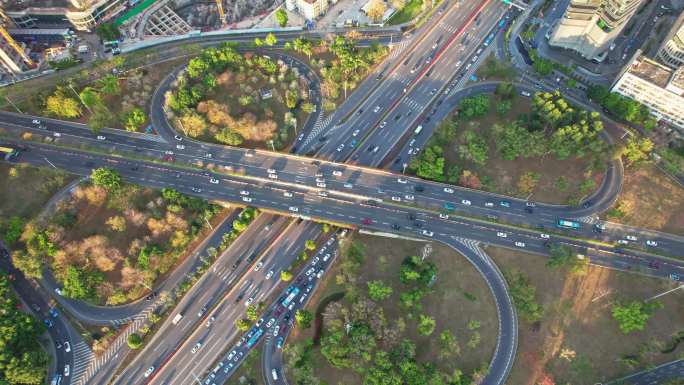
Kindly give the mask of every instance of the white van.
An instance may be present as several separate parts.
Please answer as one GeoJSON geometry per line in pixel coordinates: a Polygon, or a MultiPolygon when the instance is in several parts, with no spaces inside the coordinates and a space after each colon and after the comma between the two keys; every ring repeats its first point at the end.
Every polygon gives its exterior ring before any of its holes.
{"type": "Polygon", "coordinates": [[[418,135],[422,131],[423,127],[422,125],[418,125],[414,131],[414,135],[418,135]]]}
{"type": "Polygon", "coordinates": [[[183,317],[182,313],[179,313],[173,318],[172,323],[173,325],[177,325],[178,323],[183,317]]]}
{"type": "Polygon", "coordinates": [[[271,373],[272,373],[273,380],[276,381],[278,380],[278,377],[277,370],[274,368],[271,373]]]}

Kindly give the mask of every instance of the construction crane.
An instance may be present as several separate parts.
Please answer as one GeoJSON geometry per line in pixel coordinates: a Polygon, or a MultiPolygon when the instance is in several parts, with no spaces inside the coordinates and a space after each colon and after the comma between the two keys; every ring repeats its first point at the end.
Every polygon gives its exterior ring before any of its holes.
{"type": "Polygon", "coordinates": [[[28,56],[22,46],[20,45],[13,39],[5,28],[5,25],[8,19],[4,12],[0,8],[0,17],[2,18],[2,22],[0,25],[0,34],[9,45],[21,56],[24,61],[29,67],[33,67],[34,63],[32,59],[28,56]]]}
{"type": "Polygon", "coordinates": [[[223,7],[223,0],[216,0],[216,2],[222,26],[224,26],[226,25],[226,21],[225,14],[223,7]]]}

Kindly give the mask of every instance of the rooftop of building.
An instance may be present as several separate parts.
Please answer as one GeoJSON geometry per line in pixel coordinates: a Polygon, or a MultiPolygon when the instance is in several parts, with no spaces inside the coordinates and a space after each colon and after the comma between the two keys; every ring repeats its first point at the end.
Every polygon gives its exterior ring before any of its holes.
{"type": "Polygon", "coordinates": [[[680,67],[679,69],[675,71],[671,79],[671,84],[681,89],[684,89],[684,67],[680,67]]]}
{"type": "Polygon", "coordinates": [[[64,8],[75,9],[72,4],[70,0],[8,0],[3,2],[4,10],[11,11],[21,11],[30,8],[38,9],[45,8],[64,8]]]}
{"type": "Polygon", "coordinates": [[[662,88],[665,88],[672,74],[672,70],[644,56],[640,56],[635,59],[628,70],[629,73],[642,79],[652,83],[662,88]]]}

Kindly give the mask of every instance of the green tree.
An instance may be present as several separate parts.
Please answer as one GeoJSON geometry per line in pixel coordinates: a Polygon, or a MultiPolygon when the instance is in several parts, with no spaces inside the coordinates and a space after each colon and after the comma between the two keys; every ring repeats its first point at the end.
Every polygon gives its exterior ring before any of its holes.
{"type": "Polygon", "coordinates": [[[254,40],[254,46],[256,47],[260,47],[264,45],[264,44],[263,40],[258,37],[257,36],[254,40]]]}
{"type": "Polygon", "coordinates": [[[297,323],[298,326],[305,329],[310,327],[313,319],[313,315],[310,311],[303,309],[299,309],[295,314],[295,319],[297,323]]]}
{"type": "Polygon", "coordinates": [[[415,309],[416,310],[421,310],[422,307],[421,302],[423,295],[424,297],[425,291],[420,288],[415,288],[410,290],[409,290],[400,294],[400,302],[402,307],[407,310],[415,309]]]}
{"type": "Polygon", "coordinates": [[[269,46],[273,46],[277,44],[278,40],[276,36],[272,33],[268,33],[265,38],[264,40],[265,44],[269,46]]]}
{"type": "Polygon", "coordinates": [[[64,93],[58,90],[55,94],[47,97],[46,102],[46,113],[62,118],[74,118],[79,117],[82,113],[81,107],[78,101],[73,98],[65,96],[64,93]]]}
{"type": "Polygon", "coordinates": [[[110,110],[106,106],[102,104],[98,104],[93,108],[92,113],[88,121],[88,125],[91,130],[96,133],[100,131],[104,128],[112,124],[114,119],[110,110]]]}
{"type": "Polygon", "coordinates": [[[613,317],[618,323],[619,327],[624,334],[628,334],[634,331],[639,331],[644,330],[646,323],[655,311],[663,307],[662,302],[647,302],[633,301],[628,303],[618,303],[613,305],[611,312],[613,317]]]}
{"type": "Polygon", "coordinates": [[[434,331],[436,324],[435,320],[431,317],[426,315],[421,314],[419,317],[418,325],[417,329],[419,334],[426,336],[431,335],[434,331]]]}
{"type": "Polygon", "coordinates": [[[654,147],[653,142],[648,138],[639,138],[635,136],[630,136],[627,140],[627,142],[622,151],[622,155],[627,161],[627,166],[638,164],[647,161],[654,147]]]}
{"type": "Polygon", "coordinates": [[[292,272],[289,270],[282,270],[280,273],[280,279],[285,282],[288,282],[292,280],[293,276],[292,272]]]}
{"type": "Polygon", "coordinates": [[[99,186],[104,188],[109,191],[114,191],[120,189],[122,184],[122,179],[120,174],[116,171],[112,169],[108,168],[98,168],[92,170],[90,178],[92,182],[95,186],[99,186]]]}
{"type": "Polygon", "coordinates": [[[442,148],[438,146],[429,146],[416,157],[412,158],[408,168],[418,176],[425,179],[440,181],[444,181],[445,178],[444,173],[444,167],[445,161],[442,148]]]}
{"type": "Polygon", "coordinates": [[[501,99],[513,99],[516,95],[516,91],[512,83],[510,82],[502,82],[497,85],[495,92],[495,94],[501,97],[501,99]]]}
{"type": "Polygon", "coordinates": [[[315,250],[316,248],[316,242],[313,240],[310,239],[305,241],[305,249],[311,251],[315,250]]]}
{"type": "Polygon", "coordinates": [[[440,347],[438,355],[440,359],[449,359],[456,356],[460,355],[460,347],[453,333],[449,330],[443,330],[440,334],[439,339],[440,347]]]}
{"type": "Polygon", "coordinates": [[[291,90],[287,90],[285,94],[285,102],[287,109],[291,109],[295,108],[297,103],[298,99],[297,93],[291,90]]]}
{"type": "Polygon", "coordinates": [[[246,312],[246,317],[248,320],[255,321],[259,318],[259,308],[257,304],[251,304],[247,307],[246,312]]]}
{"type": "Polygon", "coordinates": [[[38,255],[29,253],[25,253],[19,250],[17,250],[12,253],[12,261],[13,265],[23,273],[27,278],[38,279],[42,279],[43,261],[38,255]]]}
{"type": "Polygon", "coordinates": [[[462,99],[458,107],[459,115],[466,119],[470,119],[483,116],[489,111],[490,103],[489,95],[484,94],[475,96],[469,97],[462,99]]]}
{"type": "Polygon", "coordinates": [[[119,95],[121,92],[121,90],[118,77],[112,74],[106,75],[97,82],[100,88],[100,92],[110,95],[119,95]]]}
{"type": "Polygon", "coordinates": [[[316,108],[316,107],[313,103],[309,102],[304,102],[306,103],[302,103],[301,107],[302,111],[309,114],[314,112],[316,108]]]}
{"type": "Polygon", "coordinates": [[[236,324],[237,329],[243,332],[244,332],[250,329],[251,323],[249,320],[243,319],[239,319],[235,321],[235,326],[236,324]]]}
{"type": "Polygon", "coordinates": [[[487,151],[488,149],[486,140],[481,136],[470,130],[464,131],[463,140],[463,144],[459,146],[460,156],[482,166],[486,164],[487,156],[487,151]]]}
{"type": "Polygon", "coordinates": [[[244,138],[238,133],[231,130],[226,127],[218,132],[215,136],[215,138],[218,142],[233,146],[239,146],[244,142],[244,138]]]}
{"type": "Polygon", "coordinates": [[[368,294],[371,300],[376,301],[381,301],[387,298],[391,295],[393,290],[391,286],[387,285],[381,280],[376,280],[367,282],[368,290],[368,294]]]}
{"type": "Polygon", "coordinates": [[[275,12],[275,17],[277,22],[280,27],[284,27],[287,25],[288,21],[288,17],[287,13],[284,9],[280,8],[275,12]]]}
{"type": "Polygon", "coordinates": [[[89,108],[93,108],[98,105],[102,105],[102,101],[98,91],[91,87],[85,87],[79,94],[81,100],[84,105],[89,108]]]}
{"type": "Polygon", "coordinates": [[[143,342],[142,338],[139,334],[135,333],[131,333],[127,338],[127,344],[131,349],[136,350],[141,348],[143,344],[143,342]]]}
{"type": "Polygon", "coordinates": [[[12,246],[20,237],[23,231],[24,221],[20,217],[16,216],[11,216],[6,223],[2,223],[0,229],[2,233],[2,237],[7,245],[12,246]]]}
{"type": "Polygon", "coordinates": [[[136,132],[147,120],[143,109],[139,107],[135,107],[126,114],[125,119],[125,127],[127,131],[136,132]]]}
{"type": "Polygon", "coordinates": [[[117,26],[113,23],[101,23],[96,29],[96,34],[104,41],[111,41],[116,40],[122,36],[117,26]]]}
{"type": "Polygon", "coordinates": [[[525,318],[530,322],[535,322],[541,319],[543,315],[543,309],[541,305],[537,303],[535,298],[536,294],[536,288],[530,283],[529,279],[520,272],[516,271],[512,271],[505,275],[509,285],[510,292],[519,314],[525,318]]]}
{"type": "Polygon", "coordinates": [[[500,116],[504,116],[505,115],[511,110],[512,106],[512,104],[510,100],[501,100],[496,106],[496,111],[500,116]]]}

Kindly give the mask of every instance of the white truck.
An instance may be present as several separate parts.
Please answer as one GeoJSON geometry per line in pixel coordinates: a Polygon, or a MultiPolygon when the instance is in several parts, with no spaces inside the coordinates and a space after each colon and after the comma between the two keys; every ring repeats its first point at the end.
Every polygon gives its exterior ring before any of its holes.
{"type": "Polygon", "coordinates": [[[89,52],[89,46],[86,44],[82,44],[78,46],[78,53],[80,54],[84,54],[89,52]]]}
{"type": "Polygon", "coordinates": [[[173,325],[177,325],[178,323],[183,317],[182,313],[179,313],[173,318],[172,323],[173,325]]]}

